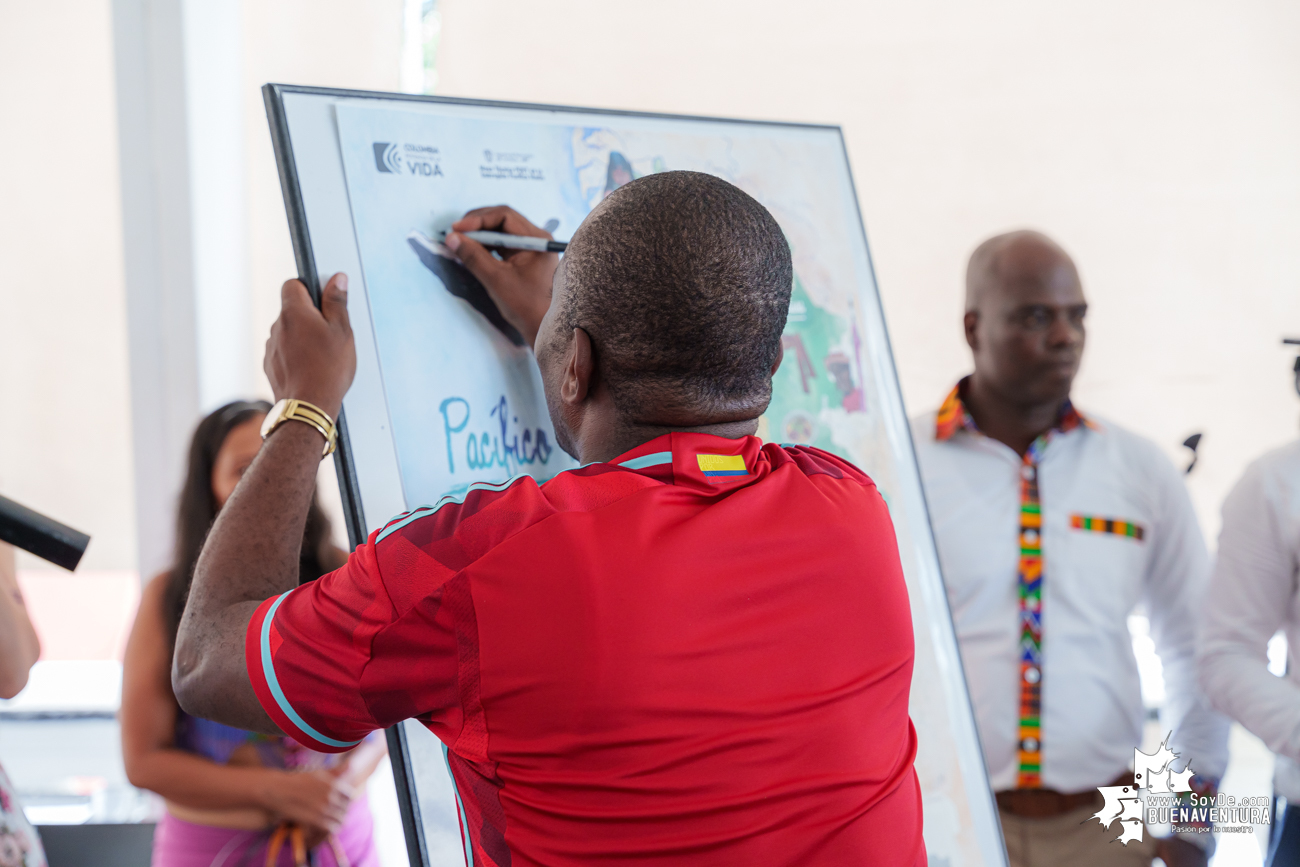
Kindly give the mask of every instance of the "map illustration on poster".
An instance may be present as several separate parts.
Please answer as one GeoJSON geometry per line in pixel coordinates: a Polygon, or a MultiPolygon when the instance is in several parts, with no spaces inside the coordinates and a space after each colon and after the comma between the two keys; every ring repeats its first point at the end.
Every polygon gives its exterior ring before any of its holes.
{"type": "MultiPolygon", "coordinates": [[[[925,803],[925,838],[932,866],[1003,865],[1002,847],[962,673],[855,193],[839,128],[669,117],[283,88],[285,137],[298,167],[304,225],[322,276],[348,266],[348,258],[325,251],[319,238],[352,239],[364,291],[349,299],[355,330],[368,327],[373,354],[359,344],[359,371],[373,360],[373,376],[361,376],[344,404],[350,430],[375,421],[390,444],[402,508],[411,509],[462,493],[474,482],[500,482],[522,472],[544,480],[577,464],[557,446],[531,350],[499,314],[482,288],[437,240],[451,223],[473,207],[506,203],[560,239],[568,239],[591,209],[622,184],[654,172],[682,169],[712,173],[743,188],[771,211],[790,243],[795,274],[781,366],[758,435],[770,442],[811,444],[851,459],[872,477],[891,508],[913,609],[917,651],[910,711],[919,737],[917,768],[925,803]],[[331,195],[308,193],[313,180],[339,188],[331,195]],[[327,128],[337,138],[318,143],[327,128]]],[[[445,776],[437,743],[416,723],[407,722],[412,796],[418,803],[428,863],[439,864],[433,853],[459,841],[454,799],[437,775],[445,776]]],[[[351,444],[367,531],[383,524],[395,510],[375,513],[378,495],[357,433],[351,444]]]]}

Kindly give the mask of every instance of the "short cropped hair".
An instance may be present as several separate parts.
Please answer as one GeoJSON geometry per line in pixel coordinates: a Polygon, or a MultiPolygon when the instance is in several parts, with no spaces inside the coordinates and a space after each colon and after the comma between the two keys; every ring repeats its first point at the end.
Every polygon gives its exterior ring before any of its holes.
{"type": "Polygon", "coordinates": [[[642,421],[653,408],[709,413],[763,412],[771,399],[771,368],[778,358],[794,278],[789,245],[774,218],[764,206],[736,186],[709,174],[674,170],[642,177],[612,192],[580,228],[567,251],[565,266],[568,293],[563,315],[567,328],[581,327],[591,335],[599,374],[603,377],[619,411],[631,421],[642,421]]]}
{"type": "MultiPolygon", "coordinates": [[[[1055,252],[1072,269],[1076,269],[1073,261],[1061,246],[1045,234],[1032,229],[1022,229],[993,236],[982,243],[973,251],[967,264],[965,310],[969,312],[979,310],[987,285],[1003,277],[1001,256],[1009,247],[1027,242],[1033,243],[1055,252]]],[[[1078,280],[1077,268],[1074,275],[1078,280]]]]}

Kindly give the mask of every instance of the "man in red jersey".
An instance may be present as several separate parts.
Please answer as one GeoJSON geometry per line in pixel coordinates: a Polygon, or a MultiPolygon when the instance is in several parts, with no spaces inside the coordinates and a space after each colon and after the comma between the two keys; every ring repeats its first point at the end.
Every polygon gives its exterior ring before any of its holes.
{"type": "MultiPolygon", "coordinates": [[[[317,750],[345,750],[370,731],[416,717],[446,744],[474,865],[588,864],[923,865],[921,806],[907,703],[914,655],[909,608],[889,513],[870,479],[849,463],[813,448],[765,446],[752,434],[770,398],[793,279],[788,244],[767,209],[737,188],[709,175],[671,171],[635,181],[611,193],[577,230],[564,258],[522,251],[499,260],[459,233],[447,241],[535,350],[558,441],[584,465],[539,485],[530,477],[474,486],[462,498],[411,511],[374,533],[338,571],[296,588],[298,548],[322,444],[356,368],[342,274],[329,281],[317,312],[300,282],[285,283],[282,314],[268,343],[266,369],[277,398],[304,400],[325,415],[271,414],[307,423],[272,425],[265,444],[218,518],[200,560],[177,642],[173,683],[186,711],[247,729],[286,733],[317,750]]],[[[453,228],[545,235],[512,210],[473,211],[453,228]]]]}

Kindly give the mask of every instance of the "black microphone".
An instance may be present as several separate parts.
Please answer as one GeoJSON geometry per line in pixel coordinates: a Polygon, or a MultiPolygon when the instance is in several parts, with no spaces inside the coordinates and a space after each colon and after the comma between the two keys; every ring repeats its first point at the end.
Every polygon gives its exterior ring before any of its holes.
{"type": "Polygon", "coordinates": [[[0,495],[0,540],[71,571],[75,570],[90,540],[89,536],[0,495]]]}

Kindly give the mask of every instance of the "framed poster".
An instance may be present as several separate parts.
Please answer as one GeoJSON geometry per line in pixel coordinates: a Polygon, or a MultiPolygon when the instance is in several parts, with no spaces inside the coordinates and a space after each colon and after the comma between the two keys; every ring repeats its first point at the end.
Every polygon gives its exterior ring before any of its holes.
{"type": "MultiPolygon", "coordinates": [[[[712,173],[741,187],[772,211],[791,245],[795,276],[781,364],[758,434],[767,441],[813,445],[846,457],[871,475],[891,509],[912,606],[917,651],[910,707],[919,742],[916,764],[924,799],[926,844],[932,866],[1004,865],[1005,855],[966,688],[880,302],[841,131],[837,127],[699,118],[273,85],[264,90],[300,276],[317,293],[321,278],[341,270],[350,276],[349,307],[357,342],[358,374],[343,404],[337,465],[352,545],[399,513],[527,472],[541,481],[575,465],[556,445],[530,349],[438,240],[439,232],[472,207],[505,203],[565,239],[603,197],[625,182],[652,172],[681,169],[712,173]]],[[[456,795],[447,779],[442,746],[421,724],[409,721],[389,733],[412,865],[460,864],[456,795]]]]}

